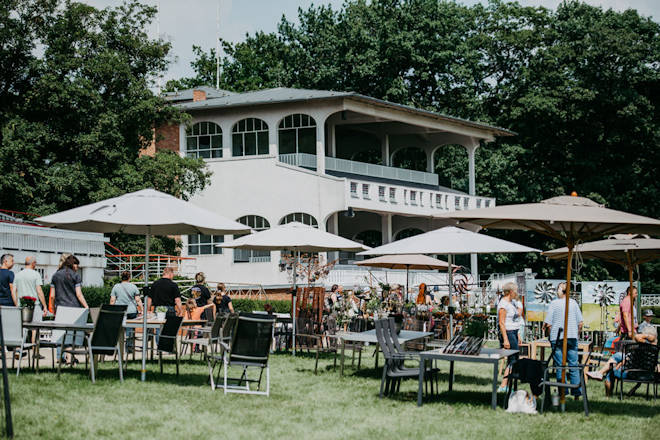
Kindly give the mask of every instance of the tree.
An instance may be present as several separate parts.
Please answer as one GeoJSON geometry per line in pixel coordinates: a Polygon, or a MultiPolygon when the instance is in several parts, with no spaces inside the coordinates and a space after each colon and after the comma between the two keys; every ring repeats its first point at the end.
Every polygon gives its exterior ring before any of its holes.
{"type": "MultiPolygon", "coordinates": [[[[298,10],[298,25],[282,17],[276,33],[248,35],[245,41],[234,44],[223,42],[225,56],[221,61],[220,87],[237,92],[277,86],[355,91],[375,97],[506,127],[519,133],[513,138],[503,138],[477,149],[477,193],[496,197],[499,204],[536,201],[575,190],[613,208],[660,218],[660,206],[653,202],[660,196],[660,186],[654,174],[660,161],[660,120],[658,113],[660,90],[660,25],[632,10],[617,12],[567,0],[553,10],[494,0],[487,5],[468,6],[432,0],[359,0],[346,2],[339,11],[324,6],[298,10]]],[[[509,270],[513,267],[530,267],[545,277],[561,277],[563,265],[538,256],[482,256],[481,272],[509,270]]],[[[464,189],[464,153],[450,148],[440,149],[436,170],[448,178],[447,183],[464,189]],[[460,163],[458,171],[447,166],[460,163]]],[[[199,82],[215,78],[215,53],[197,49],[197,59],[193,64],[199,82]]],[[[494,234],[544,249],[559,245],[545,238],[526,233],[501,231],[494,234]]],[[[603,277],[624,276],[620,268],[595,261],[585,262],[584,274],[603,277]]],[[[645,280],[660,279],[659,264],[645,266],[645,280]]]]}

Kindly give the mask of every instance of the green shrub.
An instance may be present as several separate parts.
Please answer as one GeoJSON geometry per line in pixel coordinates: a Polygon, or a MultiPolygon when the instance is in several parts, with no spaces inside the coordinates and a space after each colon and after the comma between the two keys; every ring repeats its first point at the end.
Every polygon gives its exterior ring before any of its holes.
{"type": "Polygon", "coordinates": [[[291,309],[291,301],[283,300],[259,300],[238,298],[231,301],[236,312],[242,312],[263,311],[265,304],[269,303],[273,308],[273,312],[278,313],[290,313],[291,309]]]}

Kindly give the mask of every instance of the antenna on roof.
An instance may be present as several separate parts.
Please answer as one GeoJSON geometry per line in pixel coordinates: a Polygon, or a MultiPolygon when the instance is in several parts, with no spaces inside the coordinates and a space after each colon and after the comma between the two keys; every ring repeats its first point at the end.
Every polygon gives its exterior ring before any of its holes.
{"type": "Polygon", "coordinates": [[[221,5],[220,0],[218,0],[217,6],[216,27],[216,89],[219,89],[219,83],[220,65],[219,61],[220,53],[219,54],[220,48],[219,40],[220,36],[220,7],[221,5]]]}

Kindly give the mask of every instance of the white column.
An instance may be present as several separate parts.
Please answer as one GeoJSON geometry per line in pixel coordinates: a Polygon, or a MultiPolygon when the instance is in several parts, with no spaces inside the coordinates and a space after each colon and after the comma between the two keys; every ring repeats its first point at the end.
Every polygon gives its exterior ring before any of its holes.
{"type": "Polygon", "coordinates": [[[324,134],[325,118],[317,118],[316,139],[316,170],[317,174],[325,174],[325,157],[324,134]]]}
{"type": "Polygon", "coordinates": [[[268,125],[269,150],[269,155],[278,156],[277,130],[278,129],[277,124],[278,123],[274,120],[267,121],[268,125]]]}
{"type": "Polygon", "coordinates": [[[475,159],[475,154],[476,150],[479,146],[478,140],[475,140],[471,145],[466,147],[468,155],[469,165],[469,195],[476,195],[476,182],[475,159]]]}
{"type": "Polygon", "coordinates": [[[392,214],[383,214],[381,217],[381,223],[382,243],[383,245],[392,242],[392,214]]]}
{"type": "Polygon", "coordinates": [[[390,162],[389,141],[389,135],[385,133],[384,139],[382,145],[382,162],[384,166],[390,166],[390,162]]]}
{"type": "MultiPolygon", "coordinates": [[[[336,235],[339,235],[338,227],[339,213],[335,213],[331,215],[329,224],[330,230],[328,231],[336,235]]],[[[327,252],[327,261],[330,262],[339,259],[339,252],[327,252]]]]}
{"type": "Polygon", "coordinates": [[[336,125],[333,123],[328,123],[328,141],[330,149],[330,156],[336,158],[337,156],[336,141],[336,125]]]}
{"type": "Polygon", "coordinates": [[[232,157],[232,141],[231,143],[232,138],[231,136],[232,124],[221,124],[222,134],[223,148],[223,152],[222,157],[227,158],[232,157]]]}
{"type": "Polygon", "coordinates": [[[433,150],[431,149],[426,151],[427,159],[427,172],[430,173],[434,173],[434,167],[435,169],[434,162],[434,157],[433,150]]]}
{"type": "MultiPolygon", "coordinates": [[[[182,123],[180,124],[179,125],[179,154],[181,157],[185,157],[186,155],[187,146],[186,141],[186,125],[182,123]]],[[[154,145],[155,147],[155,142],[154,145]]],[[[155,154],[156,150],[154,153],[155,154]]]]}
{"type": "MultiPolygon", "coordinates": [[[[478,255],[476,254],[470,254],[470,269],[472,277],[475,283],[479,282],[478,277],[478,255]]],[[[476,286],[475,289],[478,289],[478,286],[476,286]]]]}

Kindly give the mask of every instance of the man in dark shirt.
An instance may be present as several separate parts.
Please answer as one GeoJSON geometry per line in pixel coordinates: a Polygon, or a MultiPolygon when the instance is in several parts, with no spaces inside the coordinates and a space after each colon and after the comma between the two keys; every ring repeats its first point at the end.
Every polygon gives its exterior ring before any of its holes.
{"type": "Polygon", "coordinates": [[[11,270],[14,264],[14,259],[12,254],[5,254],[0,257],[0,305],[5,306],[17,306],[14,283],[14,274],[11,270]]]}
{"type": "Polygon", "coordinates": [[[166,267],[163,271],[162,278],[154,282],[150,288],[149,298],[150,302],[154,307],[165,306],[168,308],[168,313],[174,313],[179,316],[183,316],[183,310],[181,300],[181,296],[179,288],[172,280],[174,276],[174,270],[170,267],[166,267]]]}

